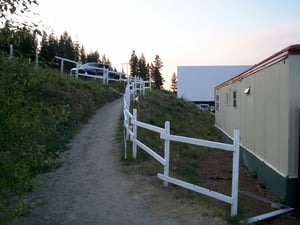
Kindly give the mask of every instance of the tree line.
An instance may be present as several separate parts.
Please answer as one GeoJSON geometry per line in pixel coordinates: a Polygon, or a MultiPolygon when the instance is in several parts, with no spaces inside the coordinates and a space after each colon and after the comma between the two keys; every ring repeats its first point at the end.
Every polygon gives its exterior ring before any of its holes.
{"type": "MultiPolygon", "coordinates": [[[[38,5],[37,0],[23,0],[17,1],[3,0],[0,6],[0,21],[3,26],[0,30],[0,51],[10,52],[9,47],[12,43],[14,47],[14,56],[34,59],[36,50],[39,46],[39,61],[44,65],[51,67],[58,67],[59,62],[55,60],[55,56],[58,56],[70,59],[81,63],[82,64],[88,62],[99,62],[111,65],[110,59],[103,54],[101,58],[97,50],[86,54],[84,47],[77,42],[74,42],[66,30],[58,39],[53,33],[49,34],[39,31],[34,23],[21,23],[18,21],[13,21],[8,19],[10,15],[21,13],[22,14],[28,12],[31,5],[38,5]],[[42,38],[39,44],[38,37],[42,36],[42,38]]],[[[143,53],[140,58],[137,57],[133,49],[129,62],[131,76],[138,76],[144,79],[151,79],[153,83],[153,87],[158,89],[162,88],[165,81],[161,73],[163,63],[158,54],[152,63],[147,63],[143,53]]],[[[71,63],[65,62],[64,66],[68,71],[75,65],[71,63]]]]}
{"type": "MultiPolygon", "coordinates": [[[[43,32],[40,44],[38,41],[38,36],[42,33],[36,30],[30,30],[24,27],[16,29],[11,27],[9,23],[5,23],[4,27],[0,29],[0,50],[9,53],[9,47],[11,43],[14,47],[14,56],[28,58],[34,60],[35,56],[35,51],[39,46],[39,61],[45,65],[54,68],[59,66],[59,62],[55,60],[55,56],[58,56],[70,59],[81,63],[82,64],[88,62],[95,62],[104,63],[113,66],[108,58],[104,53],[101,58],[97,50],[86,54],[84,46],[78,43],[73,41],[71,36],[66,31],[58,38],[53,33],[49,34],[43,32]]],[[[162,76],[161,71],[163,63],[158,54],[152,63],[147,63],[143,53],[139,59],[133,49],[129,62],[131,76],[138,76],[145,80],[152,79],[154,88],[162,88],[163,84],[165,80],[162,76]]],[[[68,72],[75,65],[71,63],[65,62],[65,68],[68,72]]]]}
{"type": "MultiPolygon", "coordinates": [[[[48,34],[43,31],[42,38],[39,44],[38,38],[41,34],[41,32],[34,30],[29,29],[24,27],[16,29],[11,27],[9,23],[5,23],[4,27],[0,29],[0,50],[9,53],[9,47],[11,43],[14,47],[14,56],[34,59],[35,55],[35,49],[39,47],[39,57],[41,62],[45,65],[52,67],[57,67],[59,62],[55,61],[55,56],[59,56],[73,60],[81,63],[92,62],[99,62],[111,65],[109,58],[108,59],[104,53],[101,58],[97,50],[91,52],[87,54],[85,52],[84,46],[77,43],[73,41],[70,35],[66,31],[58,38],[52,33],[48,34]]],[[[65,65],[69,71],[69,69],[75,65],[71,63],[65,65]]]]}
{"type": "Polygon", "coordinates": [[[136,76],[140,77],[145,80],[152,80],[153,87],[158,89],[162,88],[165,81],[163,77],[162,78],[161,70],[163,66],[163,63],[159,56],[160,55],[156,55],[153,62],[151,63],[147,63],[144,54],[142,53],[140,58],[138,58],[135,52],[135,50],[134,49],[129,60],[130,70],[130,75],[133,76],[137,75],[136,76]]]}

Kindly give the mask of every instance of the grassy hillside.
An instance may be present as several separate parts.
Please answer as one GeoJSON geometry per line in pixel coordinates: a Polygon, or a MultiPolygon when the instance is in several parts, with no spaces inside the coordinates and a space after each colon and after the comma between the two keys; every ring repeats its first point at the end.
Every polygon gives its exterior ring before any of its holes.
{"type": "MultiPolygon", "coordinates": [[[[178,99],[175,95],[162,91],[153,90],[152,92],[149,92],[143,97],[139,99],[141,100],[132,106],[137,109],[138,115],[138,120],[164,128],[164,121],[170,121],[170,130],[171,134],[179,135],[210,140],[219,141],[220,139],[214,126],[214,117],[210,113],[201,110],[192,103],[184,101],[183,99],[178,99]]],[[[180,177],[186,181],[196,184],[198,183],[198,161],[204,151],[208,155],[212,152],[205,148],[198,147],[191,145],[171,142],[170,170],[171,176],[173,173],[176,177],[180,177]]],[[[144,129],[140,128],[138,130],[138,138],[144,143],[163,156],[164,143],[159,138],[159,134],[154,133],[144,129]]],[[[161,172],[162,167],[146,153],[142,151],[138,151],[138,161],[144,161],[139,167],[141,167],[140,171],[147,174],[154,175],[158,172],[161,172]]]]}
{"type": "MultiPolygon", "coordinates": [[[[31,190],[34,186],[32,181],[32,177],[41,172],[49,170],[53,167],[52,160],[58,156],[60,152],[66,149],[65,145],[78,128],[80,124],[98,108],[105,103],[121,96],[115,93],[108,87],[94,80],[90,81],[84,81],[60,74],[59,71],[37,68],[33,65],[29,65],[28,62],[17,59],[9,60],[6,56],[0,55],[0,172],[0,225],[9,220],[13,216],[22,214],[27,204],[22,195],[31,190]]],[[[109,86],[115,85],[115,88],[123,88],[121,84],[110,84],[109,86]]]]}
{"type": "MultiPolygon", "coordinates": [[[[170,132],[171,134],[208,140],[222,142],[217,130],[214,126],[214,117],[211,113],[201,110],[194,104],[178,98],[174,95],[168,92],[156,90],[152,90],[151,92],[147,92],[145,96],[139,98],[139,101],[132,104],[132,108],[137,108],[138,120],[147,123],[161,127],[164,127],[165,121],[170,121],[170,132]]],[[[177,142],[170,142],[170,176],[180,179],[187,182],[226,194],[231,194],[231,166],[232,154],[226,151],[222,151],[205,147],[201,147],[177,142]]],[[[133,160],[131,156],[130,157],[132,144],[129,141],[128,153],[129,155],[127,160],[123,160],[125,167],[125,171],[136,174],[136,173],[148,176],[155,176],[159,173],[163,173],[163,166],[145,152],[139,148],[137,152],[137,159],[133,160]]],[[[230,207],[227,204],[171,184],[169,190],[173,190],[176,198],[185,199],[191,202],[202,202],[199,205],[209,208],[219,216],[225,218],[229,218],[230,207]]],[[[164,142],[160,139],[159,134],[152,132],[142,128],[138,128],[137,136],[139,140],[148,146],[163,157],[164,155],[164,142]]]]}

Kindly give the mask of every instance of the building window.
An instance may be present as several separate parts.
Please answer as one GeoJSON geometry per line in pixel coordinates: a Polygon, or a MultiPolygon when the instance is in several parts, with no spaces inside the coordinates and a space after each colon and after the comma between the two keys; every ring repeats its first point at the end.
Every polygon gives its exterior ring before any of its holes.
{"type": "Polygon", "coordinates": [[[216,111],[219,111],[219,95],[216,95],[216,111]]]}
{"type": "Polygon", "coordinates": [[[226,96],[225,100],[226,98],[226,105],[229,106],[230,104],[230,95],[227,91],[226,96]]]}
{"type": "Polygon", "coordinates": [[[237,91],[233,91],[233,107],[237,107],[237,91]]]}

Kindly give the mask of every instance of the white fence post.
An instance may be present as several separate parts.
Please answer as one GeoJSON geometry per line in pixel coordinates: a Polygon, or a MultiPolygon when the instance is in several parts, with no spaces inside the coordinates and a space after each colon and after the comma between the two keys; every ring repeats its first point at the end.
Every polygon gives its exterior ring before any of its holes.
{"type": "Polygon", "coordinates": [[[132,144],[133,142],[132,147],[132,156],[135,160],[136,159],[137,153],[137,146],[136,142],[137,138],[137,127],[136,123],[137,119],[137,109],[133,109],[133,113],[132,122],[134,122],[133,125],[133,137],[132,144]]]}
{"type": "Polygon", "coordinates": [[[138,92],[137,91],[137,77],[135,76],[133,88],[134,92],[133,90],[133,101],[135,99],[138,92]]]}
{"type": "Polygon", "coordinates": [[[79,68],[80,64],[78,63],[76,63],[76,78],[78,78],[79,68]]]}
{"type": "Polygon", "coordinates": [[[145,94],[145,90],[146,90],[145,86],[145,82],[146,81],[142,80],[142,92],[144,96],[145,94]]]}
{"type": "MultiPolygon", "coordinates": [[[[125,97],[124,95],[125,101],[125,111],[124,118],[126,126],[129,127],[130,123],[130,119],[128,115],[126,113],[127,110],[129,113],[130,109],[130,94],[129,85],[127,85],[125,89],[125,97]]],[[[127,129],[126,130],[126,140],[129,140],[129,133],[127,129]]]]}
{"type": "Polygon", "coordinates": [[[39,64],[38,59],[38,48],[36,48],[35,51],[35,60],[36,66],[38,66],[38,62],[39,64]]]}
{"type": "Polygon", "coordinates": [[[231,216],[233,216],[237,215],[238,209],[238,197],[239,171],[239,163],[240,145],[240,131],[238,130],[234,130],[234,141],[233,146],[234,144],[233,160],[232,171],[233,169],[232,182],[232,197],[231,212],[231,216]]]}
{"type": "Polygon", "coordinates": [[[14,45],[10,44],[10,56],[9,57],[10,59],[13,58],[13,46],[14,45]]]}
{"type": "Polygon", "coordinates": [[[64,60],[62,58],[61,61],[61,66],[60,70],[61,68],[61,73],[63,73],[64,64],[64,60]]]}
{"type": "MultiPolygon", "coordinates": [[[[170,141],[169,139],[165,139],[164,144],[164,157],[165,161],[164,170],[164,174],[165,176],[169,176],[169,166],[170,150],[170,141]]],[[[165,131],[166,137],[168,137],[170,133],[170,123],[171,122],[167,121],[165,123],[165,131]]],[[[168,182],[166,181],[164,181],[164,186],[166,187],[168,186],[168,182]]]]}
{"type": "Polygon", "coordinates": [[[107,71],[105,69],[103,72],[103,84],[106,84],[106,80],[108,76],[107,75],[107,71]]]}
{"type": "Polygon", "coordinates": [[[129,86],[126,86],[125,92],[126,94],[125,98],[126,102],[127,110],[130,111],[130,90],[129,86]]]}
{"type": "Polygon", "coordinates": [[[110,83],[109,82],[109,69],[105,70],[107,71],[106,75],[107,73],[106,80],[106,84],[110,83]]]}

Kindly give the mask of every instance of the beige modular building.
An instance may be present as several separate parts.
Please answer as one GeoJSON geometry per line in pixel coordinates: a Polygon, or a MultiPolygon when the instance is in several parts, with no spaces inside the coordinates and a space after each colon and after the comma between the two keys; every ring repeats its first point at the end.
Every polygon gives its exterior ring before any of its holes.
{"type": "Polygon", "coordinates": [[[256,175],[261,184],[270,189],[289,205],[294,205],[299,202],[300,197],[299,164],[300,157],[299,155],[300,123],[299,119],[300,109],[300,45],[292,45],[271,56],[242,73],[226,81],[215,87],[215,124],[225,138],[229,141],[233,136],[233,129],[240,129],[241,139],[241,159],[251,172],[256,175]]]}

